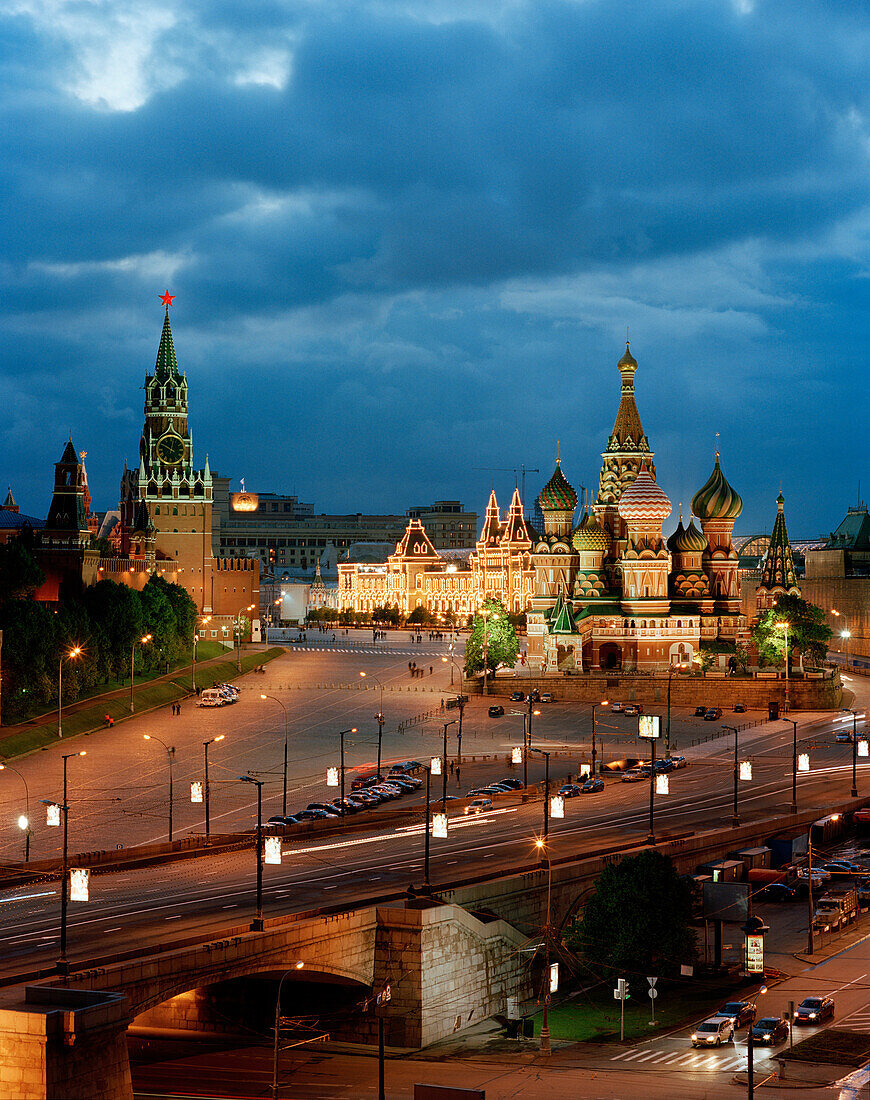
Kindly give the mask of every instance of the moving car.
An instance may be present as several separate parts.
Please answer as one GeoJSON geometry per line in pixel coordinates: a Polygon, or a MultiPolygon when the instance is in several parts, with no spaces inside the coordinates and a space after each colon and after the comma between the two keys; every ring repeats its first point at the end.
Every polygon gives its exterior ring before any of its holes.
{"type": "Polygon", "coordinates": [[[735,1030],[754,1021],[757,1013],[755,1004],[749,1001],[736,1001],[727,1003],[715,1013],[714,1018],[722,1017],[730,1019],[735,1030]]]}
{"type": "Polygon", "coordinates": [[[735,704],[733,709],[735,713],[746,713],[746,706],[740,703],[735,704]]]}
{"type": "Polygon", "coordinates": [[[569,798],[577,796],[581,793],[582,788],[581,785],[574,783],[570,783],[562,786],[557,793],[564,798],[569,798]]]}
{"type": "Polygon", "coordinates": [[[673,756],[669,758],[673,764],[674,769],[681,769],[687,767],[687,761],[685,757],[677,755],[679,756],[673,756]]]}
{"type": "Polygon", "coordinates": [[[521,691],[513,691],[510,696],[510,700],[513,702],[520,702],[524,701],[524,693],[521,691]]]}
{"type": "Polygon", "coordinates": [[[837,732],[835,739],[836,743],[846,743],[851,744],[853,739],[851,730],[845,730],[845,729],[837,732]]]}
{"type": "Polygon", "coordinates": [[[604,790],[604,783],[602,779],[598,777],[588,779],[582,784],[581,791],[583,793],[590,793],[599,792],[604,790]]]}
{"type": "Polygon", "coordinates": [[[654,767],[657,774],[664,774],[674,770],[675,766],[671,758],[656,759],[654,767]]]}
{"type": "Polygon", "coordinates": [[[623,713],[627,716],[638,716],[643,712],[643,708],[638,704],[626,704],[623,709],[623,713]]]}
{"type": "Polygon", "coordinates": [[[489,707],[488,712],[489,717],[499,717],[504,715],[504,707],[500,705],[494,705],[489,707]]]}
{"type": "Polygon", "coordinates": [[[714,1017],[703,1022],[696,1027],[691,1036],[692,1046],[696,1048],[702,1046],[721,1046],[723,1042],[733,1041],[733,1026],[729,1018],[722,1017],[714,1017]]]}
{"type": "Polygon", "coordinates": [[[622,782],[635,782],[650,778],[651,770],[648,765],[641,767],[634,767],[625,772],[622,776],[622,782]]]}
{"type": "Polygon", "coordinates": [[[757,1021],[752,1027],[752,1035],[754,1043],[760,1045],[776,1045],[787,1040],[789,1033],[789,1025],[787,1021],[779,1018],[771,1017],[766,1017],[757,1021]]]}
{"type": "Polygon", "coordinates": [[[487,810],[492,809],[493,805],[491,799],[484,797],[480,797],[475,799],[466,806],[464,811],[466,815],[473,814],[478,814],[487,810]]]}
{"type": "Polygon", "coordinates": [[[773,902],[783,902],[795,900],[797,894],[796,890],[784,883],[771,883],[764,888],[764,896],[765,900],[773,902]]]}
{"type": "Polygon", "coordinates": [[[823,997],[806,997],[798,1007],[795,1014],[795,1024],[810,1024],[814,1025],[821,1022],[825,1019],[834,1017],[835,1007],[833,998],[827,996],[823,997]]]}
{"type": "Polygon", "coordinates": [[[625,705],[623,702],[613,702],[610,709],[612,713],[620,713],[624,711],[625,705]]]}
{"type": "Polygon", "coordinates": [[[540,696],[540,702],[545,703],[551,703],[555,700],[551,692],[543,692],[540,696]]]}
{"type": "Polygon", "coordinates": [[[704,720],[709,721],[713,721],[722,717],[722,709],[718,707],[714,707],[708,709],[704,715],[704,720]]]}
{"type": "Polygon", "coordinates": [[[704,718],[709,708],[704,705],[700,705],[695,708],[694,716],[704,718]]]}

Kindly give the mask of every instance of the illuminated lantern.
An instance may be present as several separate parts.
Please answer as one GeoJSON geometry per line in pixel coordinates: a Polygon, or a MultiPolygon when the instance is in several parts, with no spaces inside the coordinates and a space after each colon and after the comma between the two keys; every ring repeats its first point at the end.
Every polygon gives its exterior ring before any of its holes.
{"type": "Polygon", "coordinates": [[[264,863],[272,865],[280,865],[282,861],[282,839],[277,836],[270,836],[265,838],[265,848],[264,863]]]}
{"type": "Polygon", "coordinates": [[[513,764],[517,764],[522,763],[523,756],[522,755],[522,748],[518,747],[512,747],[511,761],[513,764]]]}
{"type": "Polygon", "coordinates": [[[564,819],[564,797],[557,795],[550,798],[550,817],[564,819]]]}
{"type": "Polygon", "coordinates": [[[203,803],[203,783],[200,781],[193,781],[190,785],[190,799],[191,803],[203,803]]]}
{"type": "Polygon", "coordinates": [[[436,838],[446,839],[448,834],[448,818],[446,813],[434,813],[432,821],[432,836],[436,838]]]}
{"type": "Polygon", "coordinates": [[[549,968],[549,989],[551,993],[558,992],[559,976],[559,963],[552,963],[549,968]]]}
{"type": "Polygon", "coordinates": [[[581,778],[588,778],[591,774],[591,764],[585,763],[580,765],[580,774],[581,778]]]}
{"type": "Polygon", "coordinates": [[[666,774],[660,774],[656,776],[656,794],[669,794],[669,776],[666,774]]]}
{"type": "Polygon", "coordinates": [[[741,761],[739,765],[739,779],[742,780],[748,781],[752,780],[752,763],[749,761],[741,761]]]}
{"type": "Polygon", "coordinates": [[[89,869],[75,868],[70,871],[70,901],[87,902],[89,899],[89,869]]]}
{"type": "Polygon", "coordinates": [[[430,763],[430,768],[432,776],[437,776],[442,774],[442,762],[440,757],[432,757],[430,763]]]}
{"type": "Polygon", "coordinates": [[[805,753],[798,756],[798,772],[810,772],[810,763],[808,754],[805,753]]]}
{"type": "Polygon", "coordinates": [[[336,767],[329,767],[327,770],[327,778],[326,782],[328,787],[339,787],[339,769],[336,767]]]}
{"type": "Polygon", "coordinates": [[[52,803],[47,806],[47,826],[60,826],[61,822],[61,809],[59,805],[52,803]]]}
{"type": "Polygon", "coordinates": [[[870,756],[870,745],[866,739],[861,739],[858,741],[857,754],[860,757],[866,757],[870,756]]]}

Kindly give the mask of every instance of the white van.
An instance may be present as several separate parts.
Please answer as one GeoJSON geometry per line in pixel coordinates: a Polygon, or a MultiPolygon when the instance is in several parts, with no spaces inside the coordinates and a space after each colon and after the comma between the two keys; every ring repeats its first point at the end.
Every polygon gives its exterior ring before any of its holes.
{"type": "Polygon", "coordinates": [[[201,707],[219,707],[224,705],[226,700],[221,691],[215,688],[210,688],[202,691],[197,705],[201,707]]]}

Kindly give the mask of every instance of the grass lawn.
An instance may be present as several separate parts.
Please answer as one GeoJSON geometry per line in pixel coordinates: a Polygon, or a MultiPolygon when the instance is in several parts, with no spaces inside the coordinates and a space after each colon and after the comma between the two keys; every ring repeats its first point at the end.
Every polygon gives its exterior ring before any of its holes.
{"type": "Polygon", "coordinates": [[[793,1049],[784,1051],[782,1057],[789,1060],[804,1061],[856,1067],[863,1065],[870,1057],[870,1034],[828,1028],[796,1044],[793,1049]]]}
{"type": "MultiPolygon", "coordinates": [[[[711,1014],[728,999],[741,999],[742,985],[710,983],[663,984],[660,979],[657,988],[659,995],[655,1001],[656,1027],[650,1027],[650,999],[647,995],[648,986],[645,977],[629,981],[630,999],[625,1002],[625,1039],[631,1039],[646,1036],[675,1026],[688,1019],[702,1019],[711,1014]]],[[[614,981],[591,990],[587,990],[549,1010],[549,1027],[552,1038],[579,1042],[620,1040],[620,1002],[613,998],[614,981]]],[[[538,1012],[533,1017],[535,1037],[540,1035],[542,1013],[538,1012]]]]}
{"type": "MultiPolygon", "coordinates": [[[[130,717],[129,693],[65,712],[62,719],[64,738],[91,732],[104,727],[104,716],[108,714],[117,722],[130,717]]],[[[140,713],[185,697],[191,692],[191,675],[189,667],[167,680],[155,680],[154,676],[138,678],[134,693],[136,712],[140,713]]],[[[8,760],[34,751],[57,741],[57,716],[55,712],[41,718],[24,729],[0,740],[0,756],[8,760]]],[[[231,682],[238,674],[236,661],[220,644],[212,643],[218,645],[218,650],[229,654],[226,659],[204,667],[197,661],[196,682],[198,687],[208,687],[218,682],[231,682]]],[[[267,663],[284,652],[283,648],[273,648],[243,655],[241,661],[242,672],[248,672],[256,666],[267,663]]],[[[204,643],[198,647],[198,657],[205,648],[204,643]]]]}

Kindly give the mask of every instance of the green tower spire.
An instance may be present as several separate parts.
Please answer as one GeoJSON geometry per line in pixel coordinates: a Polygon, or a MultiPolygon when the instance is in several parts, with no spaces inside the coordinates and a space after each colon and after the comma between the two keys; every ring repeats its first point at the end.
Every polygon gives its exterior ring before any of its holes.
{"type": "Polygon", "coordinates": [[[777,498],[778,511],[763,567],[760,588],[770,593],[779,593],[800,594],[795,568],[784,515],[784,498],[781,491],[777,498]]]}
{"type": "Polygon", "coordinates": [[[155,376],[158,381],[162,382],[171,377],[175,378],[179,377],[178,366],[173,341],[169,318],[169,306],[167,305],[163,328],[155,368],[155,376]]]}

